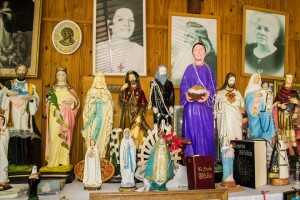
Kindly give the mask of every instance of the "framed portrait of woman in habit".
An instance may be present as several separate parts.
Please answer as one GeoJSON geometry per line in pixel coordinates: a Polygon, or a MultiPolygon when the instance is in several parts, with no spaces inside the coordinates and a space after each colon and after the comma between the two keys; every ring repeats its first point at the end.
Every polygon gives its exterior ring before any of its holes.
{"type": "Polygon", "coordinates": [[[243,75],[250,75],[254,73],[260,73],[263,78],[279,79],[283,78],[287,62],[288,38],[288,18],[287,14],[283,12],[246,6],[244,7],[243,38],[242,59],[243,75]]]}

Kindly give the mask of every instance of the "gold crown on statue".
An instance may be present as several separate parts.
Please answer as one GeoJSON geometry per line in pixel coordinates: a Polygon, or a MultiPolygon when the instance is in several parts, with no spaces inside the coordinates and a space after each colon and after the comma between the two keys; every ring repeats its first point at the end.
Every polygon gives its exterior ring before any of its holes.
{"type": "Polygon", "coordinates": [[[59,66],[59,67],[56,68],[56,73],[60,71],[63,71],[67,73],[67,69],[64,67],[59,66]]]}

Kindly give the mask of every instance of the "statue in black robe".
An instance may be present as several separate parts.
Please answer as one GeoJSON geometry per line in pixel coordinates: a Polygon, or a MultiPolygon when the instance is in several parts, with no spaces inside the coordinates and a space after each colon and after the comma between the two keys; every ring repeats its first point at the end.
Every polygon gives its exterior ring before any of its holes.
{"type": "Polygon", "coordinates": [[[29,177],[28,181],[29,187],[28,196],[28,200],[36,200],[40,199],[38,197],[38,185],[40,181],[39,176],[39,174],[37,170],[37,166],[33,166],[31,174],[29,177]]]}
{"type": "Polygon", "coordinates": [[[165,65],[159,65],[158,70],[155,76],[155,79],[151,81],[151,88],[150,97],[151,103],[150,101],[149,107],[152,107],[153,113],[154,123],[158,125],[160,127],[162,120],[164,120],[167,126],[172,125],[172,121],[174,108],[174,103],[175,99],[174,88],[172,83],[169,79],[168,81],[167,69],[165,65]]]}

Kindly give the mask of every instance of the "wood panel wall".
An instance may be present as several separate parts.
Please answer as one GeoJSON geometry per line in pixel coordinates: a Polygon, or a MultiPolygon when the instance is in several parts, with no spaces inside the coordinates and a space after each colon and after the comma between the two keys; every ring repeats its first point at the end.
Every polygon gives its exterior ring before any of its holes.
{"type": "MultiPolygon", "coordinates": [[[[42,81],[42,95],[43,99],[42,104],[44,106],[45,95],[48,87],[54,83],[56,67],[63,66],[67,68],[68,72],[68,80],[71,86],[75,88],[82,100],[87,87],[90,82],[89,78],[83,77],[91,75],[92,71],[92,32],[93,10],[93,0],[43,0],[43,6],[40,45],[39,79],[42,81]],[[78,23],[83,33],[83,38],[81,47],[72,55],[63,55],[57,52],[52,45],[51,34],[54,27],[58,22],[65,19],[69,19],[78,23]]],[[[289,65],[287,71],[297,75],[298,81],[300,81],[300,0],[203,0],[201,3],[201,14],[215,15],[219,15],[221,20],[221,51],[218,56],[221,58],[221,64],[218,69],[218,86],[224,81],[225,74],[231,71],[238,75],[238,86],[243,91],[249,78],[241,76],[241,65],[242,29],[243,5],[248,5],[288,12],[289,16],[289,65]]],[[[147,42],[147,58],[148,72],[149,76],[153,76],[156,70],[157,65],[163,63],[168,64],[168,12],[187,12],[187,0],[146,0],[147,42]]],[[[74,164],[83,158],[84,151],[82,138],[80,133],[81,123],[81,116],[79,118],[74,136],[71,159],[74,164]]],[[[45,119],[43,118],[41,127],[43,135],[45,131],[45,119]]],[[[115,78],[107,77],[107,82],[116,82],[115,78]]],[[[149,87],[148,83],[142,86],[149,87]]]]}

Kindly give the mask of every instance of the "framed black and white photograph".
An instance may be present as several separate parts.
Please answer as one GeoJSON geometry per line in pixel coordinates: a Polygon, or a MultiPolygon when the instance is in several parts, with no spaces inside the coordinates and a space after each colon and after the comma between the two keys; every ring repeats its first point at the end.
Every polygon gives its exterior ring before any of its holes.
{"type": "Polygon", "coordinates": [[[144,76],[147,74],[146,59],[146,35],[145,0],[94,0],[93,45],[93,72],[94,74],[100,71],[107,75],[125,75],[127,71],[132,70],[136,71],[140,75],[144,76]]]}
{"type": "Polygon", "coordinates": [[[39,42],[40,34],[40,30],[42,6],[42,0],[34,0],[36,1],[28,0],[0,0],[0,77],[11,77],[15,76],[15,67],[20,64],[22,64],[28,67],[27,77],[37,77],[38,69],[39,42]]]}
{"type": "Polygon", "coordinates": [[[285,72],[287,56],[287,36],[288,38],[287,30],[287,26],[288,18],[285,13],[271,10],[264,9],[245,6],[244,9],[243,42],[243,54],[242,58],[243,74],[248,75],[255,73],[260,73],[263,78],[275,78],[279,79],[283,77],[285,72]]]}
{"type": "Polygon", "coordinates": [[[171,75],[171,79],[176,88],[179,86],[181,79],[185,70],[188,65],[193,63],[192,47],[197,42],[201,41],[205,44],[206,50],[206,54],[205,61],[211,68],[215,75],[216,74],[218,61],[217,57],[219,40],[220,35],[219,31],[218,18],[215,16],[208,16],[195,14],[177,13],[169,13],[169,70],[171,75]]]}

